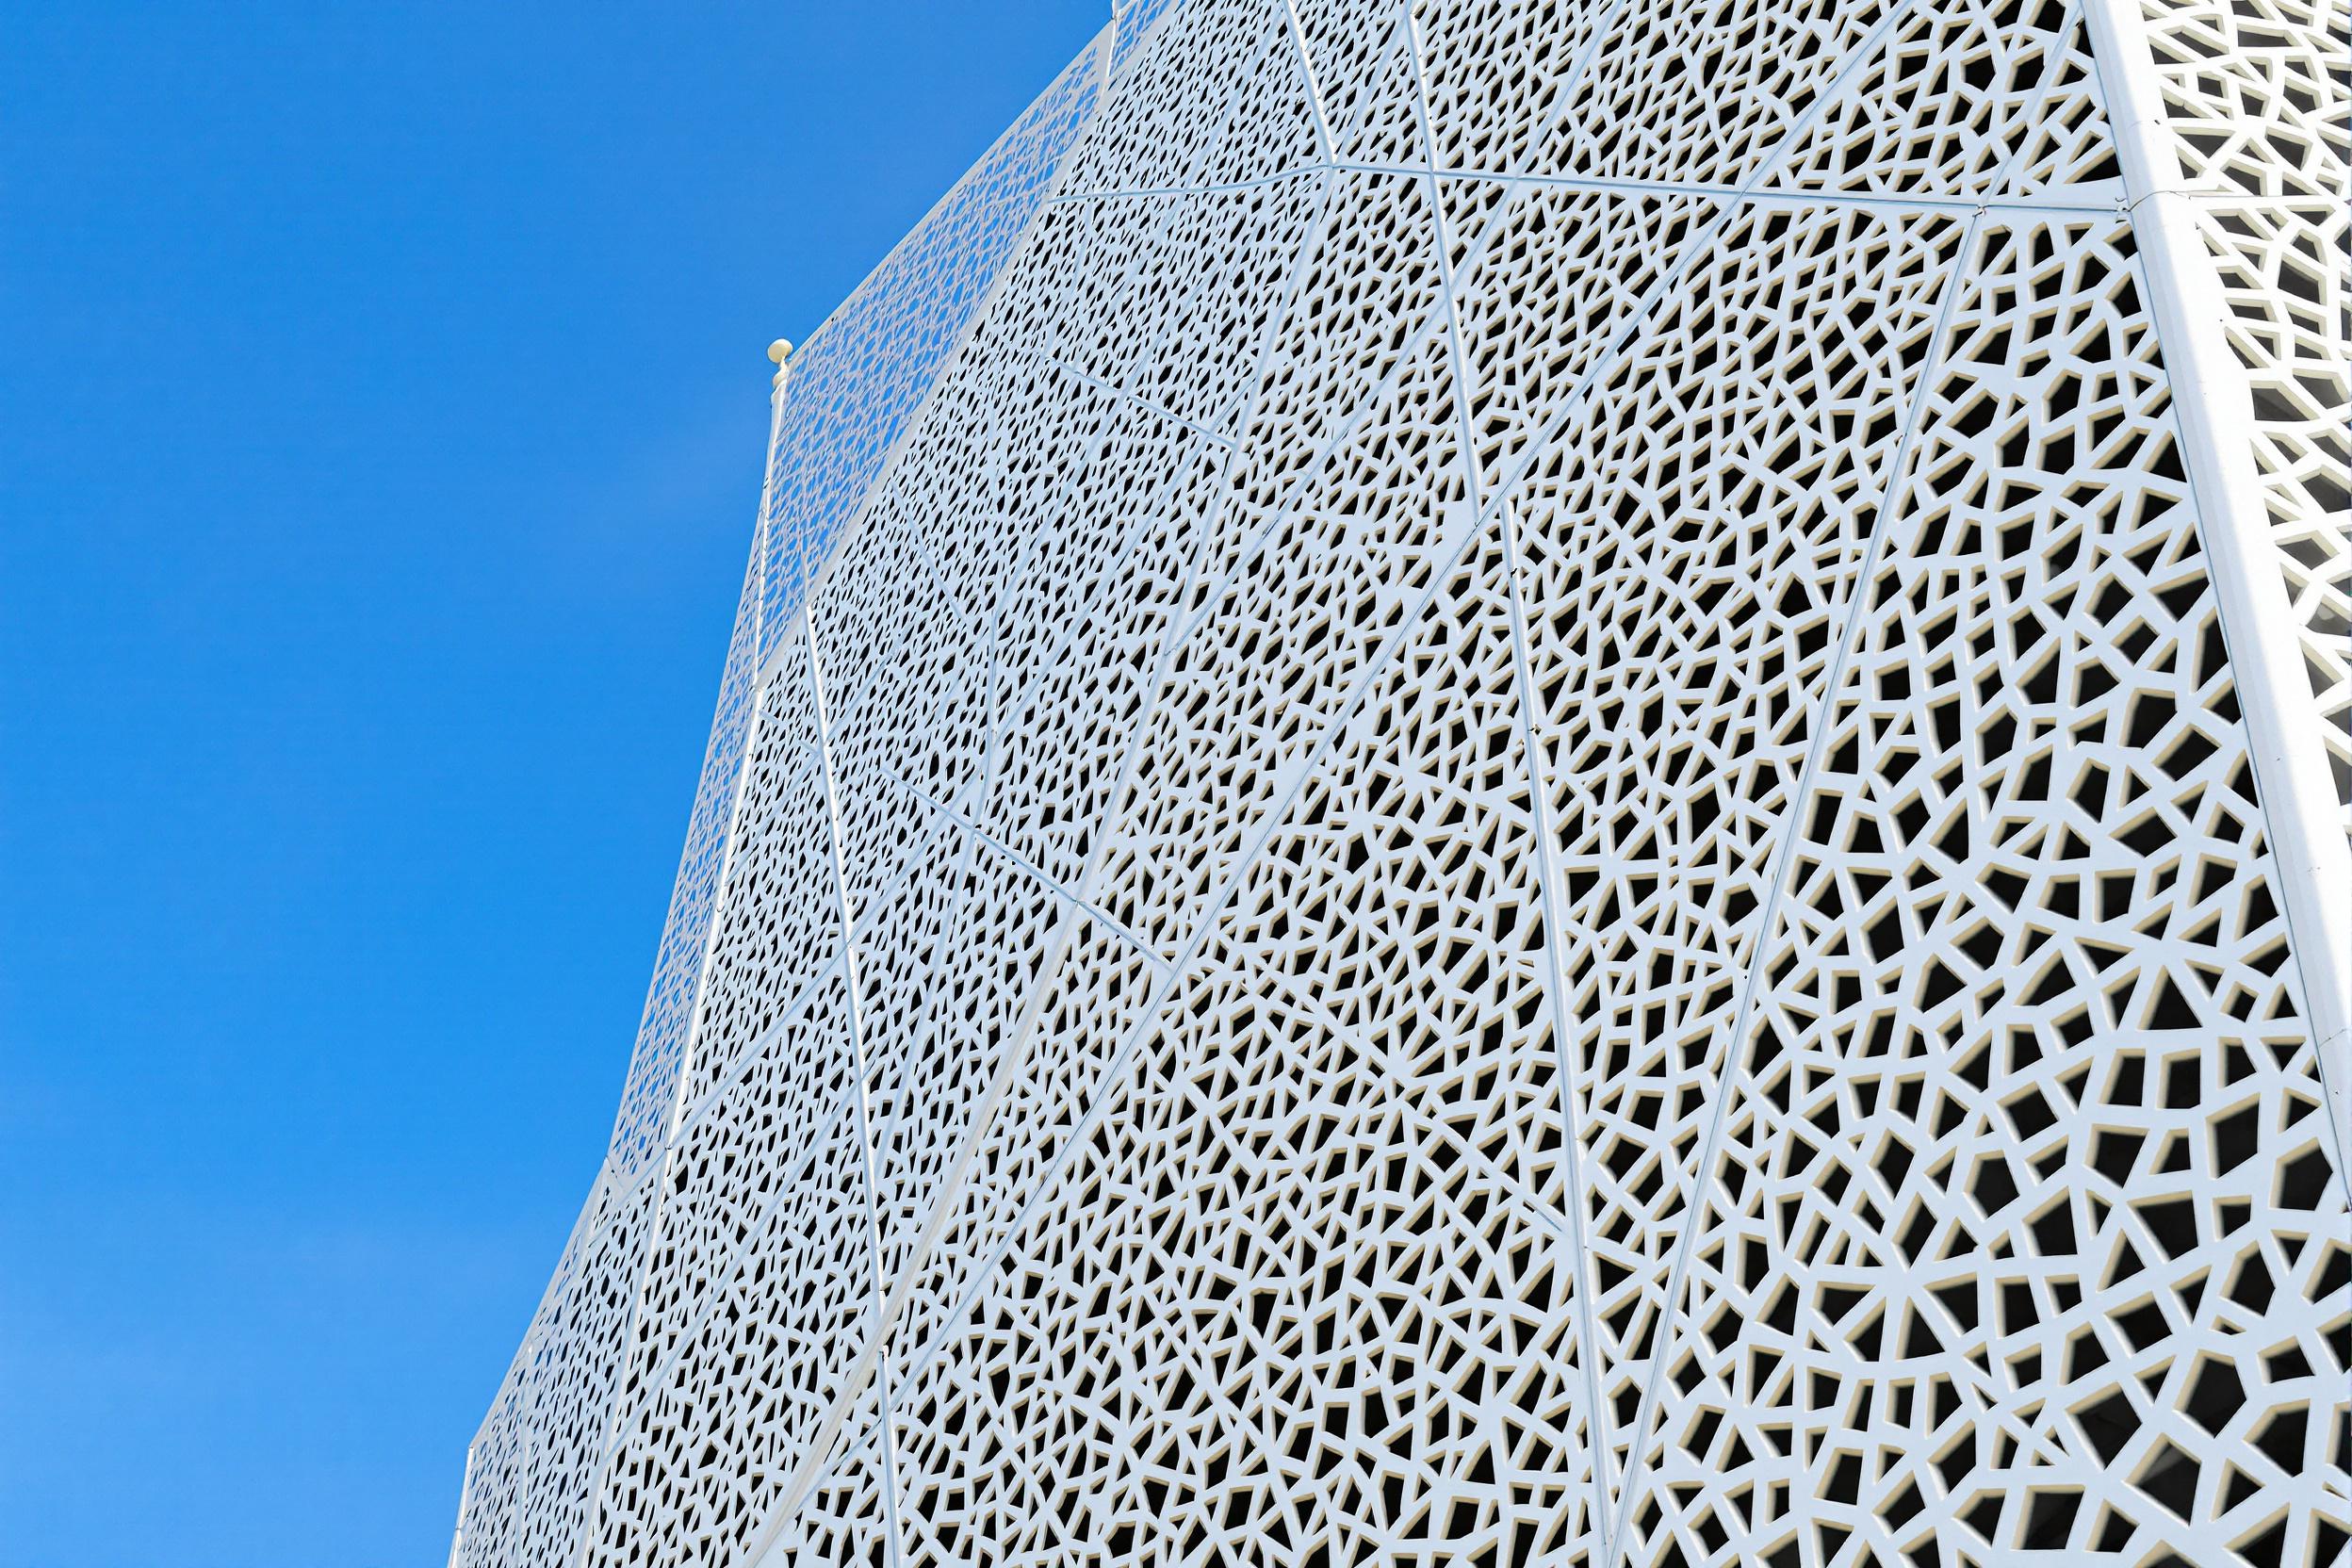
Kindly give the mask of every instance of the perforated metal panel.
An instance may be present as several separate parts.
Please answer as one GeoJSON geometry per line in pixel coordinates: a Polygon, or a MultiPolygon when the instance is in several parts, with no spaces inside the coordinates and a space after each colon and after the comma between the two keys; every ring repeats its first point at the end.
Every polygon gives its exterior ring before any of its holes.
{"type": "Polygon", "coordinates": [[[2347,477],[2346,16],[2322,0],[1136,0],[794,358],[702,787],[611,1155],[470,1458],[454,1561],[469,1564],[1772,1563],[2333,1564],[2352,1530],[2352,1225],[2344,1173],[2352,919],[2352,477],[2347,477]]]}

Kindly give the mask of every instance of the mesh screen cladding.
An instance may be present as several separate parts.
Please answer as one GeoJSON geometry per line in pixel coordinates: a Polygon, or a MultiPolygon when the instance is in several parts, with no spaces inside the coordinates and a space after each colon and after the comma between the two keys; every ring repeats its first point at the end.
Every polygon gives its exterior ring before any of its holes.
{"type": "Polygon", "coordinates": [[[1135,0],[794,357],[700,792],[610,1154],[467,1461],[459,1565],[1284,1563],[2333,1564],[2352,1532],[2352,1227],[2345,1179],[2352,718],[2345,10],[2326,0],[1135,0]]]}

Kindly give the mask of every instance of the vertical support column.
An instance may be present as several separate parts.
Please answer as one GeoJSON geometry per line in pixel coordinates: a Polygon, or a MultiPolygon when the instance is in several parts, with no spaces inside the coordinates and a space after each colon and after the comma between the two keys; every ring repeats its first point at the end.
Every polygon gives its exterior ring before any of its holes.
{"type": "Polygon", "coordinates": [[[762,489],[753,539],[752,568],[755,580],[752,605],[751,667],[754,695],[769,665],[764,626],[770,540],[785,396],[791,374],[790,358],[795,346],[787,338],[777,337],[767,347],[767,357],[776,366],[771,389],[771,423],[762,477],[762,489]]]}
{"type": "Polygon", "coordinates": [[[471,1494],[471,1485],[475,1455],[475,1443],[469,1442],[466,1447],[457,1511],[457,1522],[452,1533],[452,1539],[447,1561],[447,1568],[459,1568],[463,1559],[466,1508],[471,1494]]]}
{"type": "Polygon", "coordinates": [[[2262,812],[2342,1162],[2352,1151],[2352,851],[2338,822],[2321,715],[2304,673],[2295,616],[2272,539],[2255,460],[2250,384],[2223,334],[2230,314],[2216,268],[2198,228],[2197,196],[2184,182],[2137,0],[2088,0],[2085,11],[2163,353],[2180,440],[2256,773],[2262,812]]]}
{"type": "Polygon", "coordinates": [[[791,341],[778,337],[768,346],[767,356],[776,366],[771,384],[771,422],[759,513],[755,527],[752,571],[755,579],[747,611],[751,618],[743,737],[707,920],[671,1104],[663,1124],[664,1142],[673,1136],[685,1107],[711,959],[723,917],[739,821],[759,736],[761,693],[768,671],[760,656],[763,629],[766,546],[771,522],[785,391],[789,383],[791,341]]]}
{"type": "MultiPolygon", "coordinates": [[[[770,343],[766,355],[776,367],[771,381],[771,424],[753,543],[751,588],[743,612],[751,619],[745,660],[742,747],[728,793],[727,813],[710,894],[669,1100],[662,1119],[662,1149],[652,1169],[637,1178],[657,1183],[645,1221],[646,1232],[631,1290],[629,1315],[620,1342],[624,1359],[634,1340],[660,1240],[668,1187],[671,1144],[686,1109],[706,991],[725,908],[739,825],[759,737],[760,699],[765,670],[759,656],[765,547],[774,499],[775,480],[792,343],[780,337],[770,343]]],[[[589,1494],[579,1538],[569,1544],[565,1568],[581,1568],[592,1553],[615,1437],[631,1399],[626,1358],[614,1368],[610,1396],[593,1463],[589,1494]]]]}

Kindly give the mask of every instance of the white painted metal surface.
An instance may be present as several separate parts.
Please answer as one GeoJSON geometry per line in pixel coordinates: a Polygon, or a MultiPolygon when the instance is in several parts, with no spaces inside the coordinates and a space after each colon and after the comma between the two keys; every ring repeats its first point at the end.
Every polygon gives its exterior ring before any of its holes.
{"type": "Polygon", "coordinates": [[[2344,12],[2327,0],[1187,0],[1119,7],[1111,26],[779,372],[768,484],[690,841],[610,1156],[468,1461],[456,1564],[1350,1562],[2328,1564],[2346,1543],[2352,1252],[2343,1155],[2352,767],[2344,12]]]}

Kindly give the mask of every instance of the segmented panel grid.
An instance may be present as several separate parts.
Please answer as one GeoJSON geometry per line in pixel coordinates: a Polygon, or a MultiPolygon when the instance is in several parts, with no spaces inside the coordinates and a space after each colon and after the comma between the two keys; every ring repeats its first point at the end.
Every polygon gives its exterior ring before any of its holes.
{"type": "Polygon", "coordinates": [[[2352,793],[2343,75],[2327,65],[2342,15],[2285,0],[1136,0],[790,365],[759,539],[648,1017],[608,1165],[471,1455],[454,1560],[466,1563],[2334,1563],[2352,1535],[2352,1242],[2327,1010],[2257,748],[2222,566],[2282,580],[2317,721],[2295,733],[2352,793]],[[2162,291],[2108,93],[2150,81],[2161,190],[2189,203],[2233,363],[2189,389],[2166,372],[2162,291]],[[2262,525],[2228,527],[2184,446],[2211,429],[2251,443],[2262,525]]]}

